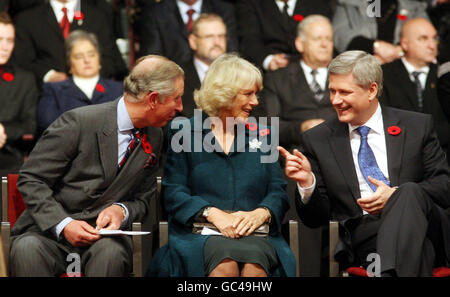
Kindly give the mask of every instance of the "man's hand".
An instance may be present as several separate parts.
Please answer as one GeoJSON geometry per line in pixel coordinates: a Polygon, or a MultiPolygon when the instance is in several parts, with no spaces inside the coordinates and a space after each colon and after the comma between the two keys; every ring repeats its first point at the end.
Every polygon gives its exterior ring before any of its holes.
{"type": "Polygon", "coordinates": [[[239,236],[249,236],[257,229],[269,219],[270,213],[266,209],[262,208],[258,208],[254,210],[249,212],[243,211],[238,211],[231,214],[236,217],[233,222],[233,228],[235,228],[235,233],[239,236]]]}
{"type": "Polygon", "coordinates": [[[124,218],[123,212],[122,211],[122,207],[119,205],[115,205],[115,204],[106,208],[102,211],[100,213],[96,221],[97,229],[102,229],[102,228],[110,230],[115,230],[119,229],[121,225],[124,218]]]}
{"type": "Polygon", "coordinates": [[[268,67],[270,71],[272,71],[277,70],[277,69],[286,67],[289,63],[289,59],[287,58],[286,54],[282,53],[278,54],[275,54],[273,55],[268,67]]]}
{"type": "Polygon", "coordinates": [[[4,146],[7,140],[7,136],[3,125],[0,122],[0,150],[4,146]]]}
{"type": "Polygon", "coordinates": [[[392,44],[385,41],[377,40],[374,44],[374,56],[379,60],[381,64],[388,63],[400,58],[401,47],[400,46],[396,46],[392,44]]]}
{"type": "Polygon", "coordinates": [[[383,182],[375,179],[369,176],[368,178],[370,182],[376,186],[377,190],[371,195],[367,197],[357,199],[358,205],[365,211],[370,214],[375,214],[380,213],[383,209],[386,203],[393,193],[395,192],[396,188],[389,187],[383,182]]]}
{"type": "Polygon", "coordinates": [[[102,237],[97,233],[99,232],[85,221],[74,220],[67,224],[63,230],[63,234],[67,241],[74,246],[80,247],[90,245],[102,237]]]}
{"type": "Polygon", "coordinates": [[[66,73],[62,72],[56,72],[56,71],[49,77],[47,82],[58,82],[63,81],[67,79],[68,79],[68,77],[66,73]]]}
{"type": "Polygon", "coordinates": [[[318,118],[316,119],[312,119],[306,120],[301,123],[301,127],[300,128],[302,133],[320,124],[325,121],[322,119],[318,118]]]}
{"type": "Polygon", "coordinates": [[[286,160],[285,170],[286,176],[294,180],[299,183],[302,188],[306,188],[312,186],[314,179],[312,172],[310,163],[306,157],[300,152],[296,149],[294,149],[294,154],[290,154],[287,150],[280,146],[277,147],[277,148],[286,160]]]}

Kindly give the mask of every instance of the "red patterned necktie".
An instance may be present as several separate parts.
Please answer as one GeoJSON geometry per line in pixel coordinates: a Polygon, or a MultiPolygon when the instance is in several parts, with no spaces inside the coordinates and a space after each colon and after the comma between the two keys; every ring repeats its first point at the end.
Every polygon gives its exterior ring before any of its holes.
{"type": "Polygon", "coordinates": [[[193,9],[189,9],[187,12],[187,13],[189,17],[187,24],[186,23],[188,33],[190,33],[192,29],[193,21],[193,15],[195,12],[195,10],[193,9]]]}
{"type": "Polygon", "coordinates": [[[64,14],[64,15],[60,23],[60,25],[64,39],[68,39],[67,38],[70,32],[70,24],[67,13],[67,8],[65,7],[63,7],[62,10],[64,14]]]}
{"type": "Polygon", "coordinates": [[[121,161],[119,163],[119,170],[123,167],[125,163],[136,147],[139,145],[143,134],[141,130],[134,128],[132,134],[132,139],[129,144],[128,146],[125,154],[121,161]]]}

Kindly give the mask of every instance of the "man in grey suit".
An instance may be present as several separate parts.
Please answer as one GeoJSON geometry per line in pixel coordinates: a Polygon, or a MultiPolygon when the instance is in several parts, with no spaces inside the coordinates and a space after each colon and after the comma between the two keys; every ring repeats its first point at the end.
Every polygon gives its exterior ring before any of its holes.
{"type": "Polygon", "coordinates": [[[80,255],[82,273],[87,276],[127,276],[131,268],[131,239],[125,236],[109,237],[100,236],[97,229],[129,229],[133,221],[142,220],[149,210],[149,201],[156,191],[157,160],[162,144],[162,132],[160,128],[168,123],[182,108],[181,98],[184,87],[184,72],[177,64],[161,56],[147,56],[140,59],[124,82],[124,96],[112,102],[80,108],[66,112],[45,131],[20,173],[17,185],[22,195],[27,208],[17,221],[12,231],[13,239],[10,258],[12,276],[59,276],[67,271],[66,257],[72,252],[80,255]]]}

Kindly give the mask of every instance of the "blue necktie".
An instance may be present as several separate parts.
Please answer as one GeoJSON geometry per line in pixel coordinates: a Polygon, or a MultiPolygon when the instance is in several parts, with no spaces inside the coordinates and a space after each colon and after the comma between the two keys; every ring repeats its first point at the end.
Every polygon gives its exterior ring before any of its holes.
{"type": "Polygon", "coordinates": [[[375,192],[377,187],[371,183],[368,179],[368,175],[378,180],[382,181],[390,187],[390,182],[386,178],[378,166],[374,154],[367,141],[367,136],[369,132],[370,128],[366,126],[362,126],[356,129],[361,136],[361,141],[359,150],[358,155],[358,163],[361,171],[365,179],[371,188],[375,192]]]}

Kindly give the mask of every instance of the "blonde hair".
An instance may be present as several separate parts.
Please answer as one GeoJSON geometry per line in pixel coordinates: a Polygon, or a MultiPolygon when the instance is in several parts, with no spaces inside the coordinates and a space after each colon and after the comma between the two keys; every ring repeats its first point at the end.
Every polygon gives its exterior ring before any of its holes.
{"type": "Polygon", "coordinates": [[[262,88],[262,75],[260,70],[255,66],[249,62],[235,54],[223,54],[212,63],[207,73],[201,86],[200,90],[195,90],[194,97],[197,107],[201,109],[210,116],[217,117],[222,109],[228,109],[232,107],[233,101],[239,91],[252,88],[256,85],[259,92],[262,88]]]}

